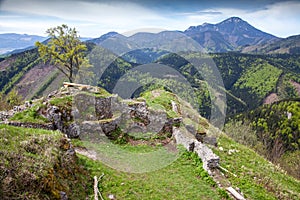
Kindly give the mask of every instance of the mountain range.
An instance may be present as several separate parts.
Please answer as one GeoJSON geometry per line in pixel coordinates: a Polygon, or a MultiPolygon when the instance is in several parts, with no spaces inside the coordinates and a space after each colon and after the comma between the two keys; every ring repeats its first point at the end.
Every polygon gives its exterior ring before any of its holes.
{"type": "Polygon", "coordinates": [[[209,51],[216,52],[222,52],[239,50],[240,49],[247,45],[256,45],[268,43],[275,40],[280,38],[264,32],[257,29],[241,19],[237,17],[232,17],[221,22],[217,24],[213,24],[205,23],[199,26],[192,26],[187,29],[184,33],[189,36],[195,40],[209,51]]]}
{"type": "MultiPolygon", "coordinates": [[[[238,17],[232,17],[216,24],[205,23],[197,26],[191,26],[187,29],[183,31],[173,31],[184,34],[199,43],[207,52],[216,53],[234,51],[246,53],[299,53],[300,43],[300,36],[293,36],[286,38],[280,38],[268,33],[262,31],[254,27],[247,22],[238,17]]],[[[11,34],[0,34],[0,54],[6,53],[13,50],[18,49],[27,48],[34,45],[35,41],[42,41],[47,38],[34,35],[22,35],[13,33],[11,34]]],[[[151,38],[156,41],[160,34],[138,33],[128,37],[126,37],[116,32],[109,32],[97,38],[92,39],[90,38],[82,38],[82,41],[88,41],[96,44],[100,44],[109,38],[117,35],[119,37],[126,38],[131,41],[134,41],[147,38],[151,38]]],[[[12,53],[20,52],[19,50],[12,53]]]]}
{"type": "Polygon", "coordinates": [[[2,54],[16,49],[20,49],[25,48],[31,46],[33,46],[36,41],[42,41],[46,39],[46,37],[39,36],[35,35],[19,34],[13,33],[6,33],[4,34],[0,34],[0,54],[2,54]]]}
{"type": "MultiPolygon", "coordinates": [[[[3,54],[12,54],[16,53],[21,52],[24,50],[26,50],[34,48],[34,46],[35,42],[39,41],[41,42],[47,40],[47,37],[40,36],[36,35],[20,34],[14,33],[3,33],[5,34],[0,34],[0,55],[3,54]]],[[[90,39],[92,38],[86,38],[84,37],[79,39],[81,39],[81,41],[85,41],[90,39]]]]}

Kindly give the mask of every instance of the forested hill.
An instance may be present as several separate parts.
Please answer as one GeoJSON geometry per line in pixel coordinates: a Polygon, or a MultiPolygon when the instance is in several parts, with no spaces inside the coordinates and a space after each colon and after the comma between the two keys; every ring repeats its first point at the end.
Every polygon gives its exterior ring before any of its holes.
{"type": "MultiPolygon", "coordinates": [[[[269,103],[277,100],[300,96],[295,87],[300,81],[300,67],[300,58],[295,55],[257,55],[233,53],[220,53],[218,54],[210,54],[222,76],[227,96],[228,115],[253,109],[269,100],[269,103]],[[270,100],[269,95],[273,96],[274,98],[270,100]]],[[[175,67],[185,75],[190,82],[196,83],[198,79],[203,80],[199,74],[195,74],[195,69],[193,70],[190,64],[189,64],[182,59],[175,58],[179,56],[173,54],[164,57],[158,61],[159,63],[175,67]]],[[[206,106],[205,103],[200,106],[206,106]]],[[[203,111],[207,108],[203,107],[203,111]]]]}
{"type": "MultiPolygon", "coordinates": [[[[299,88],[300,78],[300,56],[287,54],[271,55],[258,55],[234,53],[220,53],[216,54],[209,54],[215,63],[221,73],[226,91],[227,103],[228,107],[227,116],[255,108],[264,103],[270,103],[277,100],[289,98],[298,97],[300,92],[295,88],[299,88]]],[[[0,62],[0,92],[7,94],[14,88],[22,95],[24,99],[30,99],[45,95],[58,88],[65,79],[52,65],[42,63],[39,59],[37,51],[34,49],[7,57],[0,62]]],[[[173,68],[180,72],[197,91],[197,102],[202,115],[208,117],[210,114],[210,96],[205,85],[203,79],[187,61],[175,54],[155,53],[148,51],[149,55],[143,51],[143,59],[140,52],[132,52],[128,55],[124,55],[120,58],[116,59],[105,71],[99,79],[98,84],[111,92],[120,77],[139,64],[128,61],[133,61],[148,62],[153,60],[146,58],[150,55],[156,55],[160,57],[156,62],[173,68]]],[[[94,48],[94,44],[89,44],[89,51],[94,48]]],[[[172,84],[170,79],[168,80],[172,84]]]]}
{"type": "Polygon", "coordinates": [[[247,53],[245,52],[252,53],[258,53],[263,54],[261,53],[268,54],[281,54],[285,53],[294,54],[300,54],[300,35],[296,35],[285,38],[279,39],[278,39],[272,42],[265,44],[250,46],[245,47],[242,51],[242,52],[247,53]]]}
{"type": "Polygon", "coordinates": [[[290,174],[299,179],[300,175],[299,171],[300,167],[299,159],[300,157],[300,101],[299,97],[294,99],[289,99],[283,100],[270,104],[261,106],[255,109],[233,117],[227,125],[226,124],[227,133],[237,141],[251,147],[274,163],[278,164],[290,174]]]}

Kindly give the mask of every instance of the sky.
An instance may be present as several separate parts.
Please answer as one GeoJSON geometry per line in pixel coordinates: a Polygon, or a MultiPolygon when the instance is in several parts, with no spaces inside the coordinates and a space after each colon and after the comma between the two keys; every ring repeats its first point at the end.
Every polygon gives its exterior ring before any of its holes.
{"type": "Polygon", "coordinates": [[[48,28],[64,24],[74,27],[79,31],[80,36],[85,37],[91,37],[95,38],[111,31],[122,33],[133,31],[137,29],[144,30],[151,30],[152,28],[158,30],[178,30],[182,31],[186,29],[190,26],[200,25],[206,22],[215,24],[234,16],[241,18],[260,30],[267,32],[279,37],[285,37],[300,34],[300,0],[285,1],[279,0],[215,0],[206,1],[198,0],[126,0],[44,0],[0,0],[0,33],[22,33],[46,36],[45,32],[48,28]]]}

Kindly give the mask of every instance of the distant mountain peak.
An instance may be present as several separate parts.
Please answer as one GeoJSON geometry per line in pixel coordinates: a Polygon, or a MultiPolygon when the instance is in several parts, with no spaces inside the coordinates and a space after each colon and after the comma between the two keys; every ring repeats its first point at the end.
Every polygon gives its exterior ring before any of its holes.
{"type": "Polygon", "coordinates": [[[222,22],[232,22],[236,23],[241,22],[245,22],[245,21],[238,17],[231,17],[227,19],[222,22]]]}
{"type": "Polygon", "coordinates": [[[201,25],[202,26],[207,26],[214,25],[206,22],[201,25]]]}
{"type": "Polygon", "coordinates": [[[113,37],[117,35],[119,35],[119,33],[112,31],[113,32],[109,32],[105,34],[104,34],[98,38],[95,38],[87,41],[92,42],[98,44],[99,44],[111,37],[113,37]]]}
{"type": "Polygon", "coordinates": [[[192,26],[187,29],[184,33],[196,40],[200,44],[205,47],[208,51],[219,52],[224,52],[232,50],[237,50],[244,46],[253,45],[257,45],[263,43],[267,43],[272,40],[278,38],[270,34],[264,32],[254,27],[247,22],[242,19],[238,17],[231,17],[221,22],[214,24],[205,23],[201,25],[197,26],[192,26]]]}
{"type": "Polygon", "coordinates": [[[238,17],[233,17],[229,18],[215,25],[217,26],[228,25],[233,25],[231,26],[238,25],[247,26],[253,28],[251,27],[255,28],[246,21],[238,17]]]}

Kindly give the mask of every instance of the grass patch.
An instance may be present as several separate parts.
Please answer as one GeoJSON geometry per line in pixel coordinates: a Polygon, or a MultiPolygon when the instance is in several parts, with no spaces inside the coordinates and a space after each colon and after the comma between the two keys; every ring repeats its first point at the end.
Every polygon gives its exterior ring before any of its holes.
{"type": "Polygon", "coordinates": [[[172,110],[172,106],[171,102],[173,101],[178,105],[180,105],[178,100],[175,94],[166,91],[161,89],[157,90],[149,91],[143,93],[143,94],[140,96],[146,100],[147,105],[151,108],[155,110],[161,110],[162,107],[167,112],[167,116],[170,118],[175,118],[180,116],[181,115],[177,113],[172,110]]]}
{"type": "MultiPolygon", "coordinates": [[[[179,158],[168,166],[159,170],[146,173],[126,173],[115,170],[97,161],[93,161],[84,156],[79,156],[81,163],[91,171],[92,175],[100,176],[104,172],[104,176],[99,184],[100,190],[105,199],[107,199],[108,195],[113,194],[118,199],[141,199],[145,200],[160,199],[171,199],[175,200],[184,199],[200,199],[215,200],[224,198],[219,190],[207,183],[207,181],[200,177],[196,169],[198,165],[190,154],[182,151],[179,158]]],[[[138,147],[138,152],[140,152],[140,147],[138,147]]],[[[135,148],[134,146],[129,148],[135,148]]],[[[130,150],[137,151],[132,149],[130,150]]]]}
{"type": "Polygon", "coordinates": [[[103,88],[101,87],[97,87],[95,92],[84,91],[80,91],[79,94],[82,94],[93,97],[104,98],[112,96],[112,94],[108,92],[103,88]]]}
{"type": "Polygon", "coordinates": [[[72,102],[73,98],[72,96],[67,96],[59,98],[54,98],[49,101],[50,104],[54,106],[61,107],[70,107],[72,106],[72,102]]]}
{"type": "Polygon", "coordinates": [[[39,114],[39,111],[43,105],[41,104],[39,104],[20,112],[17,113],[12,117],[9,119],[13,121],[32,123],[36,123],[41,124],[48,123],[49,121],[48,119],[39,114]]]}
{"type": "Polygon", "coordinates": [[[237,177],[232,176],[228,174],[228,178],[234,187],[239,187],[244,194],[245,198],[250,199],[285,199],[290,200],[295,199],[300,199],[300,182],[292,177],[287,175],[283,170],[277,167],[257,154],[252,150],[243,145],[238,144],[228,137],[222,134],[218,140],[218,146],[223,148],[223,150],[218,149],[214,149],[215,153],[220,156],[221,162],[221,166],[224,167],[233,173],[237,175],[237,177]],[[227,153],[231,149],[235,149],[234,153],[227,153]]]}

